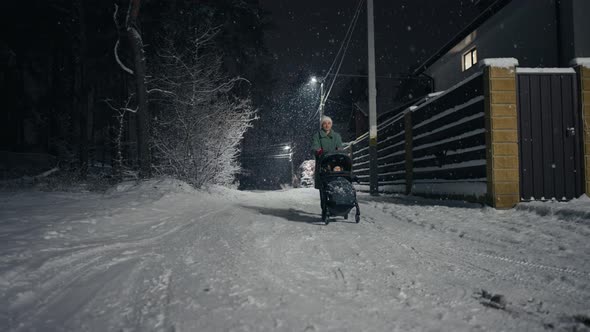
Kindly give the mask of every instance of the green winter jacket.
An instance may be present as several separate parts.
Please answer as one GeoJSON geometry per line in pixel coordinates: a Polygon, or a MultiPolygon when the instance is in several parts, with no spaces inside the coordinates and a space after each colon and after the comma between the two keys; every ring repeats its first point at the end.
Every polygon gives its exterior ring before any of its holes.
{"type": "Polygon", "coordinates": [[[315,152],[319,149],[323,149],[323,153],[333,152],[339,149],[342,149],[342,145],[343,147],[341,136],[332,129],[328,135],[324,130],[319,130],[313,135],[311,148],[313,156],[315,157],[316,164],[314,177],[315,185],[315,189],[320,189],[319,172],[318,170],[319,166],[318,158],[315,152]]]}
{"type": "Polygon", "coordinates": [[[342,140],[340,135],[332,129],[328,135],[324,130],[319,130],[313,135],[312,142],[312,154],[315,156],[316,151],[322,147],[324,153],[333,152],[337,150],[342,148],[342,140]]]}

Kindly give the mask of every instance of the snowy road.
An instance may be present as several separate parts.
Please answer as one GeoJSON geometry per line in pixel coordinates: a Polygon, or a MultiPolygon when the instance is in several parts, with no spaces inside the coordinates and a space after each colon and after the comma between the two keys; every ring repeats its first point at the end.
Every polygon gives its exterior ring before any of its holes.
{"type": "Polygon", "coordinates": [[[193,191],[168,180],[115,190],[106,194],[22,192],[0,194],[0,329],[11,331],[407,331],[510,330],[590,330],[590,222],[582,220],[561,220],[552,215],[543,216],[524,210],[501,211],[464,204],[433,205],[434,201],[360,196],[362,217],[360,225],[340,219],[327,226],[319,223],[318,192],[312,189],[297,189],[277,192],[240,192],[217,188],[210,193],[193,191]]]}

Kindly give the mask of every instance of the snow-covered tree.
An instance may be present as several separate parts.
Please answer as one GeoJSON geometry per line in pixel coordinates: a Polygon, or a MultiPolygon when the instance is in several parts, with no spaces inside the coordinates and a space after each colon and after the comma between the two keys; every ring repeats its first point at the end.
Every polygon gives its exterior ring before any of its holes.
{"type": "Polygon", "coordinates": [[[229,78],[222,71],[222,56],[217,52],[211,41],[220,30],[210,28],[203,31],[194,30],[194,41],[187,46],[174,42],[172,38],[167,38],[159,54],[153,77],[150,83],[150,92],[158,106],[157,116],[153,122],[154,167],[158,173],[170,175],[179,178],[199,187],[205,184],[215,184],[228,185],[234,182],[235,176],[240,170],[238,160],[240,143],[244,134],[257,114],[251,105],[250,100],[236,97],[231,91],[241,82],[248,82],[241,77],[229,78]]]}

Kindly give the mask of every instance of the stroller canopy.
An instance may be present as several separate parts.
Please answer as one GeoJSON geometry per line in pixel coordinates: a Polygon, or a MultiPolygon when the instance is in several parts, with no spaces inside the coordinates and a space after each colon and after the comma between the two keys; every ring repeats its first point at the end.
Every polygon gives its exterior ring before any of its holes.
{"type": "Polygon", "coordinates": [[[346,172],[350,172],[352,168],[352,161],[350,157],[347,153],[343,152],[333,152],[325,154],[321,159],[320,162],[320,169],[333,169],[334,166],[338,166],[342,167],[342,171],[346,172]]]}

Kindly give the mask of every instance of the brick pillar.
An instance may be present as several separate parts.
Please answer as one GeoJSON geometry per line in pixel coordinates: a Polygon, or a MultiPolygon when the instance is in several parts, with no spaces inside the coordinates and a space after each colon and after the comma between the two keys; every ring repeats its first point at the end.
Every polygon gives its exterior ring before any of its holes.
{"type": "Polygon", "coordinates": [[[577,69],[579,79],[580,95],[580,103],[582,115],[583,137],[584,164],[583,166],[585,170],[584,175],[584,186],[586,195],[590,195],[590,64],[585,65],[581,65],[575,69],[577,69]]]}
{"type": "Polygon", "coordinates": [[[516,67],[502,68],[491,65],[484,68],[484,85],[487,161],[487,197],[489,205],[501,209],[514,207],[520,200],[520,180],[518,136],[516,81],[516,67]]]}
{"type": "Polygon", "coordinates": [[[405,194],[408,195],[411,193],[413,182],[413,152],[412,154],[413,146],[412,123],[412,112],[410,111],[405,114],[405,124],[404,128],[405,132],[405,157],[406,185],[405,194]]]}

